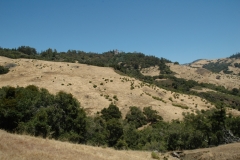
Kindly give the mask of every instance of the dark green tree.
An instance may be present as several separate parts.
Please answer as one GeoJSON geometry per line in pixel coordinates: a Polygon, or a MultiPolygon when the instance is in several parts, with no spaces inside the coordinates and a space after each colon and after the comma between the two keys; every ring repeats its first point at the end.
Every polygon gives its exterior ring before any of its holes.
{"type": "Polygon", "coordinates": [[[64,139],[64,138],[71,139],[71,136],[73,136],[74,140],[80,143],[85,141],[86,125],[86,114],[84,110],[80,107],[80,103],[70,94],[65,93],[63,92],[59,92],[56,96],[55,102],[55,106],[52,109],[50,113],[51,117],[51,125],[53,125],[60,137],[64,139]],[[52,124],[55,122],[57,124],[52,124]],[[68,133],[73,133],[71,134],[66,134],[68,133]]]}
{"type": "Polygon", "coordinates": [[[9,72],[9,69],[4,67],[0,65],[0,74],[5,74],[9,72]]]}
{"type": "Polygon", "coordinates": [[[110,104],[108,108],[103,108],[105,109],[101,110],[102,117],[107,121],[114,118],[116,119],[120,119],[122,117],[121,113],[119,109],[116,105],[112,104],[110,104]]]}
{"type": "Polygon", "coordinates": [[[19,47],[18,47],[17,51],[21,52],[28,55],[36,55],[37,53],[36,49],[28,46],[21,46],[19,47]]]}
{"type": "Polygon", "coordinates": [[[159,116],[157,111],[152,109],[152,107],[144,107],[143,110],[143,114],[145,115],[148,122],[154,123],[160,120],[162,120],[162,118],[160,115],[159,116]]]}
{"type": "Polygon", "coordinates": [[[123,127],[121,123],[120,123],[118,119],[113,118],[113,119],[108,120],[107,123],[108,136],[107,140],[108,138],[108,143],[110,147],[113,147],[123,135],[123,127]]]}
{"type": "Polygon", "coordinates": [[[87,128],[86,133],[87,143],[89,144],[98,146],[105,145],[107,144],[107,140],[108,132],[106,126],[107,126],[106,122],[102,117],[98,116],[94,117],[88,117],[87,120],[87,128]]]}
{"type": "Polygon", "coordinates": [[[125,120],[126,118],[127,122],[132,124],[135,125],[136,128],[138,128],[146,124],[147,124],[147,122],[146,118],[142,112],[140,108],[133,106],[129,107],[130,109],[130,110],[127,114],[125,120]]]}

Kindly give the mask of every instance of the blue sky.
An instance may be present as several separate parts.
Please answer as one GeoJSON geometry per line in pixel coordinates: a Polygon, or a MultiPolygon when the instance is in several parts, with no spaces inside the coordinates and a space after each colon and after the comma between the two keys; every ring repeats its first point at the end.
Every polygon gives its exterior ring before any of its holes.
{"type": "Polygon", "coordinates": [[[60,51],[66,51],[70,49],[101,53],[107,51],[115,49],[121,50],[125,52],[141,52],[147,55],[153,55],[157,57],[163,57],[173,61],[177,61],[181,63],[187,63],[200,58],[212,59],[227,57],[240,51],[240,0],[137,0],[36,0],[0,0],[0,46],[4,48],[15,48],[24,45],[36,48],[38,52],[51,48],[60,51]]]}

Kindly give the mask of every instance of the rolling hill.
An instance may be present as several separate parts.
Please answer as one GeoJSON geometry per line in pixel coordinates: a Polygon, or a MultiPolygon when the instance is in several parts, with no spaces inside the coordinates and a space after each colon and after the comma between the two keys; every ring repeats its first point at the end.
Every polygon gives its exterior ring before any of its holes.
{"type": "MultiPolygon", "coordinates": [[[[6,57],[0,56],[0,65],[9,69],[9,73],[0,75],[0,87],[8,86],[17,87],[25,87],[29,85],[34,85],[40,88],[46,88],[50,93],[55,94],[61,91],[72,94],[81,104],[88,116],[93,116],[111,104],[115,104],[120,110],[124,118],[129,112],[130,106],[136,106],[142,108],[150,106],[163,118],[163,121],[173,123],[173,131],[182,132],[174,128],[174,123],[179,124],[186,114],[190,116],[200,114],[210,110],[224,106],[226,109],[228,117],[240,115],[239,106],[240,102],[239,97],[239,90],[240,86],[239,79],[240,67],[239,69],[240,59],[232,57],[223,59],[211,60],[201,59],[187,65],[181,65],[153,57],[146,57],[142,54],[130,54],[116,55],[107,53],[102,55],[93,54],[89,55],[85,53],[74,61],[74,57],[70,54],[70,61],[65,54],[59,54],[58,60],[47,61],[36,56],[30,57],[23,53],[19,53],[23,58],[12,59],[6,57]],[[135,57],[142,61],[138,64],[134,60],[135,57]],[[79,61],[85,64],[78,63],[79,61]]],[[[77,145],[50,140],[31,137],[23,135],[13,135],[0,130],[0,156],[3,159],[32,159],[33,157],[39,159],[75,159],[75,157],[83,159],[152,159],[151,152],[117,151],[108,148],[94,147],[83,145],[77,145]],[[24,154],[24,150],[29,150],[24,154]]],[[[239,148],[239,143],[234,143],[212,148],[201,149],[179,152],[182,159],[240,159],[238,152],[239,148]],[[231,146],[232,150],[227,149],[231,146]]],[[[172,152],[167,152],[161,154],[157,153],[160,158],[177,159],[171,156],[172,152]]],[[[140,131],[150,124],[137,129],[140,131]]]]}
{"type": "MultiPolygon", "coordinates": [[[[20,160],[41,159],[45,159],[52,160],[56,159],[73,160],[93,160],[97,159],[102,160],[147,160],[153,159],[151,155],[153,152],[141,151],[131,151],[125,150],[119,151],[111,148],[95,147],[90,146],[57,141],[53,140],[45,139],[23,135],[10,134],[0,129],[0,159],[8,160],[20,160]]],[[[223,145],[216,147],[201,149],[181,151],[178,158],[172,156],[172,152],[160,153],[156,153],[160,159],[177,160],[181,159],[184,160],[190,160],[194,159],[205,160],[240,160],[240,155],[239,151],[240,147],[240,143],[233,143],[231,144],[223,145]]]]}
{"type": "Polygon", "coordinates": [[[173,119],[182,119],[182,112],[193,112],[196,110],[207,109],[215,107],[200,97],[177,93],[165,90],[157,87],[126,76],[122,76],[116,73],[112,68],[106,67],[100,67],[83,64],[63,62],[53,62],[30,59],[11,59],[4,57],[0,57],[0,65],[12,66],[9,73],[0,76],[0,80],[1,82],[0,87],[7,86],[13,86],[15,87],[20,86],[35,85],[41,88],[47,88],[52,93],[56,93],[62,90],[73,95],[74,97],[78,99],[82,107],[90,114],[94,114],[106,107],[112,102],[114,102],[125,116],[128,111],[130,106],[144,107],[151,106],[156,110],[157,110],[164,120],[169,121],[173,119]],[[178,104],[188,106],[190,109],[183,109],[172,104],[178,104]],[[114,100],[113,96],[117,96],[118,101],[114,100]],[[97,88],[93,88],[95,84],[97,88]],[[172,96],[172,100],[168,99],[172,96]],[[131,84],[133,87],[131,90],[131,84]],[[153,97],[161,99],[159,100],[153,97]],[[196,108],[196,104],[199,106],[196,108]]]}
{"type": "Polygon", "coordinates": [[[223,59],[209,60],[200,60],[195,62],[188,65],[176,65],[172,63],[168,64],[169,65],[171,70],[176,73],[175,76],[179,78],[183,78],[189,80],[193,80],[197,81],[201,83],[208,83],[215,84],[221,86],[223,86],[228,89],[239,88],[240,88],[240,84],[239,82],[240,78],[238,74],[240,73],[240,68],[234,66],[236,65],[233,64],[237,64],[240,63],[240,59],[232,58],[221,58],[223,59]],[[229,72],[231,73],[229,74],[224,73],[224,69],[229,72]],[[221,66],[222,64],[222,68],[221,70],[221,66]],[[211,72],[214,71],[216,72],[211,72]]]}

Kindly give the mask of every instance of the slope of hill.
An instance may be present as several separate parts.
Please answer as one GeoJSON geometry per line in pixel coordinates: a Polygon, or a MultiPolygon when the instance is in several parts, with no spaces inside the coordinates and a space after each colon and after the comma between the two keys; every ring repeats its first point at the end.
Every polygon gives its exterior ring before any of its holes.
{"type": "Polygon", "coordinates": [[[228,57],[230,58],[224,58],[212,60],[201,60],[190,64],[191,67],[196,67],[205,68],[216,73],[220,73],[233,74],[238,75],[240,70],[239,66],[240,60],[239,58],[232,58],[228,57]]]}
{"type": "MultiPolygon", "coordinates": [[[[169,63],[168,65],[172,71],[176,73],[175,76],[179,78],[183,78],[189,80],[193,80],[204,83],[209,83],[221,86],[223,86],[228,89],[239,88],[240,88],[240,84],[239,81],[240,77],[238,75],[240,72],[240,68],[234,66],[234,64],[236,64],[240,63],[240,59],[231,59],[227,58],[229,59],[208,60],[200,60],[190,64],[191,65],[176,65],[172,63],[169,63]],[[208,67],[203,67],[210,63],[214,64],[218,62],[219,64],[223,63],[227,64],[228,72],[232,71],[232,74],[225,74],[222,69],[220,72],[211,72],[210,70],[206,69],[208,67]]],[[[218,68],[218,66],[215,67],[218,68]]]]}
{"type": "Polygon", "coordinates": [[[130,106],[136,106],[141,108],[149,106],[152,106],[154,110],[157,110],[162,117],[167,121],[174,119],[182,119],[182,112],[193,112],[197,109],[207,109],[213,107],[212,105],[205,100],[199,97],[171,92],[146,83],[144,83],[138,80],[117,74],[112,68],[91,66],[83,64],[62,62],[54,62],[37,60],[27,59],[11,59],[4,57],[0,57],[0,65],[7,66],[12,66],[9,73],[0,76],[0,80],[1,82],[0,87],[9,85],[14,87],[19,86],[35,85],[39,87],[47,88],[52,94],[62,90],[66,92],[74,95],[89,114],[93,114],[108,106],[112,102],[116,104],[124,115],[128,112],[130,106]],[[186,106],[190,109],[185,109],[177,106],[186,106]]]}
{"type": "MultiPolygon", "coordinates": [[[[239,96],[238,89],[236,95],[225,89],[221,90],[215,89],[211,90],[211,86],[206,86],[210,88],[201,88],[200,84],[194,81],[185,81],[193,75],[196,81],[200,82],[201,78],[213,75],[217,81],[223,82],[222,78],[229,76],[224,73],[213,73],[201,66],[197,67],[196,66],[188,67],[175,64],[168,64],[172,71],[178,73],[174,76],[185,79],[178,79],[168,74],[159,75],[159,70],[160,66],[146,68],[142,68],[141,72],[143,75],[139,74],[140,68],[129,65],[131,73],[137,73],[135,77],[144,80],[145,82],[119,74],[112,68],[106,67],[99,67],[76,63],[62,62],[54,62],[32,59],[11,59],[4,57],[0,57],[0,65],[9,68],[10,72],[0,76],[0,87],[9,85],[14,87],[21,86],[34,85],[48,89],[51,93],[55,94],[56,92],[63,91],[71,94],[78,99],[82,106],[88,114],[92,115],[106,107],[111,103],[116,104],[122,112],[124,118],[130,106],[136,106],[141,108],[149,106],[158,111],[165,121],[170,121],[174,119],[183,119],[182,113],[185,112],[198,114],[200,109],[202,113],[206,110],[216,107],[212,104],[219,106],[229,107],[233,104],[232,108],[239,106],[239,96]],[[211,103],[207,101],[208,97],[199,97],[201,92],[206,92],[210,97],[211,103]],[[229,105],[213,102],[219,95],[220,100],[229,105]],[[162,82],[167,84],[162,88],[157,87],[162,82]],[[167,86],[171,87],[171,91],[166,90],[167,86]],[[217,93],[215,98],[211,95],[217,93]],[[151,84],[145,83],[149,81],[151,84]],[[189,89],[184,89],[185,86],[189,89]]],[[[238,88],[238,81],[230,81],[226,79],[223,84],[229,89],[238,88]]],[[[180,125],[179,121],[172,121],[172,130],[168,133],[175,131],[174,125],[178,126],[179,131],[184,128],[180,125]]],[[[198,154],[191,154],[195,157],[205,155],[205,151],[195,152],[198,154]]],[[[239,112],[233,109],[226,110],[234,115],[239,115],[239,112]]],[[[128,67],[123,66],[125,70],[117,69],[117,72],[128,73],[128,67]]],[[[206,82],[220,85],[222,84],[208,79],[206,82]]],[[[167,150],[172,150],[171,147],[178,150],[178,147],[169,145],[167,150]]],[[[113,68],[121,68],[121,63],[113,68]]],[[[238,64],[237,62],[233,66],[237,69],[238,64]]],[[[209,155],[217,156],[214,152],[209,155]]],[[[184,149],[189,149],[187,144],[184,149]]],[[[236,77],[238,80],[238,75],[231,75],[236,77]]],[[[201,147],[207,146],[205,145],[198,145],[201,147]]],[[[204,60],[201,60],[194,63],[198,63],[204,60]]],[[[154,145],[153,141],[150,145],[154,145]]],[[[219,142],[215,144],[223,144],[219,142]]],[[[176,133],[182,136],[181,133],[176,133]]],[[[169,156],[169,154],[162,156],[169,156]]],[[[238,134],[237,130],[234,131],[238,134]]],[[[183,138],[181,136],[179,140],[183,138]]]]}
{"type": "Polygon", "coordinates": [[[10,134],[0,129],[0,159],[13,160],[20,160],[43,159],[52,160],[56,159],[61,160],[92,160],[98,159],[99,160],[132,160],[136,159],[142,160],[151,159],[151,152],[129,151],[117,151],[113,149],[109,148],[94,147],[85,145],[73,144],[67,142],[63,142],[46,139],[39,138],[22,135],[18,135],[10,134]]]}
{"type": "Polygon", "coordinates": [[[239,160],[240,158],[240,152],[239,154],[240,147],[240,143],[231,143],[233,144],[221,145],[217,147],[201,149],[192,150],[184,151],[184,155],[185,154],[182,159],[185,160],[191,160],[195,159],[204,160],[239,160]]]}
{"type": "MultiPolygon", "coordinates": [[[[94,159],[103,160],[142,160],[153,159],[151,155],[152,152],[146,151],[132,151],[128,150],[118,151],[110,148],[94,147],[85,145],[75,144],[46,139],[38,138],[25,135],[21,135],[11,134],[4,131],[0,129],[0,159],[22,160],[39,159],[46,159],[50,160],[57,159],[72,160],[76,159],[87,160],[96,160],[94,159]]],[[[240,147],[240,143],[231,143],[233,144],[221,145],[217,147],[201,149],[181,151],[178,158],[172,156],[172,152],[162,153],[156,153],[160,159],[176,160],[180,159],[185,160],[199,159],[204,160],[236,160],[240,159],[240,152],[239,154],[240,147]]]]}

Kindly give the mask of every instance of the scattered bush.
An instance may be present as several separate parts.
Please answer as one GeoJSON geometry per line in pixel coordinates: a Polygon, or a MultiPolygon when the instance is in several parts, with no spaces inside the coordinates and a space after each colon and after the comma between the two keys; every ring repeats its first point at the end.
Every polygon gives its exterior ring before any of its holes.
{"type": "Polygon", "coordinates": [[[179,107],[183,109],[188,109],[189,107],[185,105],[174,103],[171,104],[174,106],[179,107]]]}
{"type": "Polygon", "coordinates": [[[151,156],[153,159],[160,159],[159,155],[157,154],[159,153],[153,152],[152,151],[151,156]]]}
{"type": "Polygon", "coordinates": [[[9,72],[9,69],[2,66],[0,66],[0,74],[5,74],[9,72]]]}

